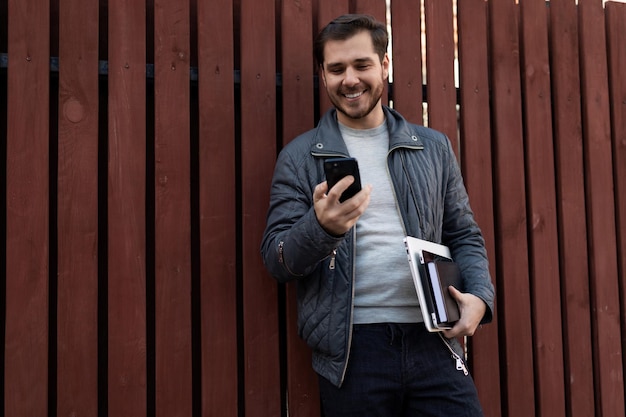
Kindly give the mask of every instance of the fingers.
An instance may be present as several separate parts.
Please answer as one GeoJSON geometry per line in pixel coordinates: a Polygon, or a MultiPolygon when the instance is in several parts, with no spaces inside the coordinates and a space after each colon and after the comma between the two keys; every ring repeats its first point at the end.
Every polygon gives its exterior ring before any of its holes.
{"type": "Polygon", "coordinates": [[[316,203],[321,200],[327,197],[326,193],[328,189],[328,185],[326,181],[324,181],[316,186],[313,193],[313,197],[314,203],[316,203]]]}
{"type": "Polygon", "coordinates": [[[335,199],[338,203],[342,194],[347,190],[350,185],[354,183],[355,179],[352,175],[347,175],[339,181],[331,188],[327,192],[328,197],[332,200],[335,199]]]}
{"type": "Polygon", "coordinates": [[[320,201],[325,198],[329,199],[328,204],[336,204],[340,203],[339,199],[343,193],[355,180],[353,176],[349,175],[338,181],[330,190],[328,187],[328,183],[329,182],[325,181],[319,184],[315,187],[313,196],[314,202],[320,201]]]}
{"type": "Polygon", "coordinates": [[[478,327],[486,311],[486,306],[483,300],[473,294],[461,292],[451,285],[449,289],[451,295],[458,303],[461,315],[460,320],[450,329],[444,331],[444,335],[449,338],[464,336],[472,336],[478,327]]]}
{"type": "Polygon", "coordinates": [[[314,208],[316,216],[321,226],[329,233],[338,236],[342,235],[354,226],[369,204],[371,189],[369,185],[365,187],[353,197],[340,204],[339,198],[345,189],[354,181],[352,176],[341,179],[330,191],[326,182],[320,183],[315,187],[313,196],[314,200],[314,208]]]}

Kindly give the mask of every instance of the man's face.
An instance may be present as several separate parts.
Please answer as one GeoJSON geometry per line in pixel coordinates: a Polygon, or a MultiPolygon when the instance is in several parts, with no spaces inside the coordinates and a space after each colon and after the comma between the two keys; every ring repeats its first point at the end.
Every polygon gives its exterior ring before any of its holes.
{"type": "Polygon", "coordinates": [[[370,34],[366,31],[361,31],[347,40],[327,42],[324,49],[324,62],[322,70],[322,76],[329,98],[338,111],[338,118],[341,123],[352,128],[363,129],[379,126],[384,120],[381,104],[381,97],[384,90],[384,84],[388,76],[389,61],[386,54],[381,64],[379,56],[375,52],[370,34]]]}

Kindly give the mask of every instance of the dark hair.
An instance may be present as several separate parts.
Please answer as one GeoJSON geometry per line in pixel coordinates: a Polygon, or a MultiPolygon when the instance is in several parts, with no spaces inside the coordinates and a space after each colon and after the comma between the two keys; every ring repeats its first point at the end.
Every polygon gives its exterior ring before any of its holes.
{"type": "Polygon", "coordinates": [[[374,50],[382,61],[387,51],[388,41],[388,33],[385,25],[369,15],[359,14],[348,14],[337,17],[321,30],[314,42],[314,56],[319,66],[323,66],[324,60],[324,49],[327,42],[332,41],[344,40],[348,39],[362,31],[369,31],[372,39],[374,50]]]}

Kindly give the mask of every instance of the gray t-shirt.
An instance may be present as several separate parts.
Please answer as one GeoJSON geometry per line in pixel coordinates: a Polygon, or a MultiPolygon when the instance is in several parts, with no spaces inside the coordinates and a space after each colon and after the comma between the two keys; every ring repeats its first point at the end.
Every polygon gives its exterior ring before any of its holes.
{"type": "Polygon", "coordinates": [[[359,324],[389,322],[406,323],[422,321],[418,301],[409,266],[403,241],[405,234],[399,212],[395,202],[394,193],[386,162],[389,141],[386,122],[378,127],[364,130],[352,129],[340,124],[340,130],[351,156],[358,160],[362,185],[372,184],[372,192],[369,206],[356,224],[356,277],[354,323],[359,324]]]}

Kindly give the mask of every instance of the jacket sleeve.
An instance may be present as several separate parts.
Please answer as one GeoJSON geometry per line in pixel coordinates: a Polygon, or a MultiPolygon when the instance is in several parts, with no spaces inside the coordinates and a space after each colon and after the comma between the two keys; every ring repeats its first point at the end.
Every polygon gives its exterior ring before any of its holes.
{"type": "Polygon", "coordinates": [[[487,310],[481,323],[486,323],[492,321],[494,306],[494,289],[491,279],[484,239],[470,207],[469,200],[458,164],[448,141],[447,161],[442,161],[447,169],[447,180],[444,192],[444,210],[442,240],[449,246],[454,260],[458,263],[461,270],[465,287],[464,292],[470,293],[482,299],[487,304],[487,310]]]}
{"type": "MultiPolygon", "coordinates": [[[[336,237],[327,233],[318,222],[313,207],[313,192],[317,175],[308,172],[315,164],[306,164],[306,158],[295,159],[285,147],[278,157],[271,185],[269,209],[267,215],[267,223],[261,245],[261,253],[265,265],[272,276],[280,282],[284,282],[305,277],[311,273],[322,260],[330,257],[336,247],[343,241],[344,237],[336,237]]],[[[307,153],[296,152],[295,155],[307,153]]]]}

